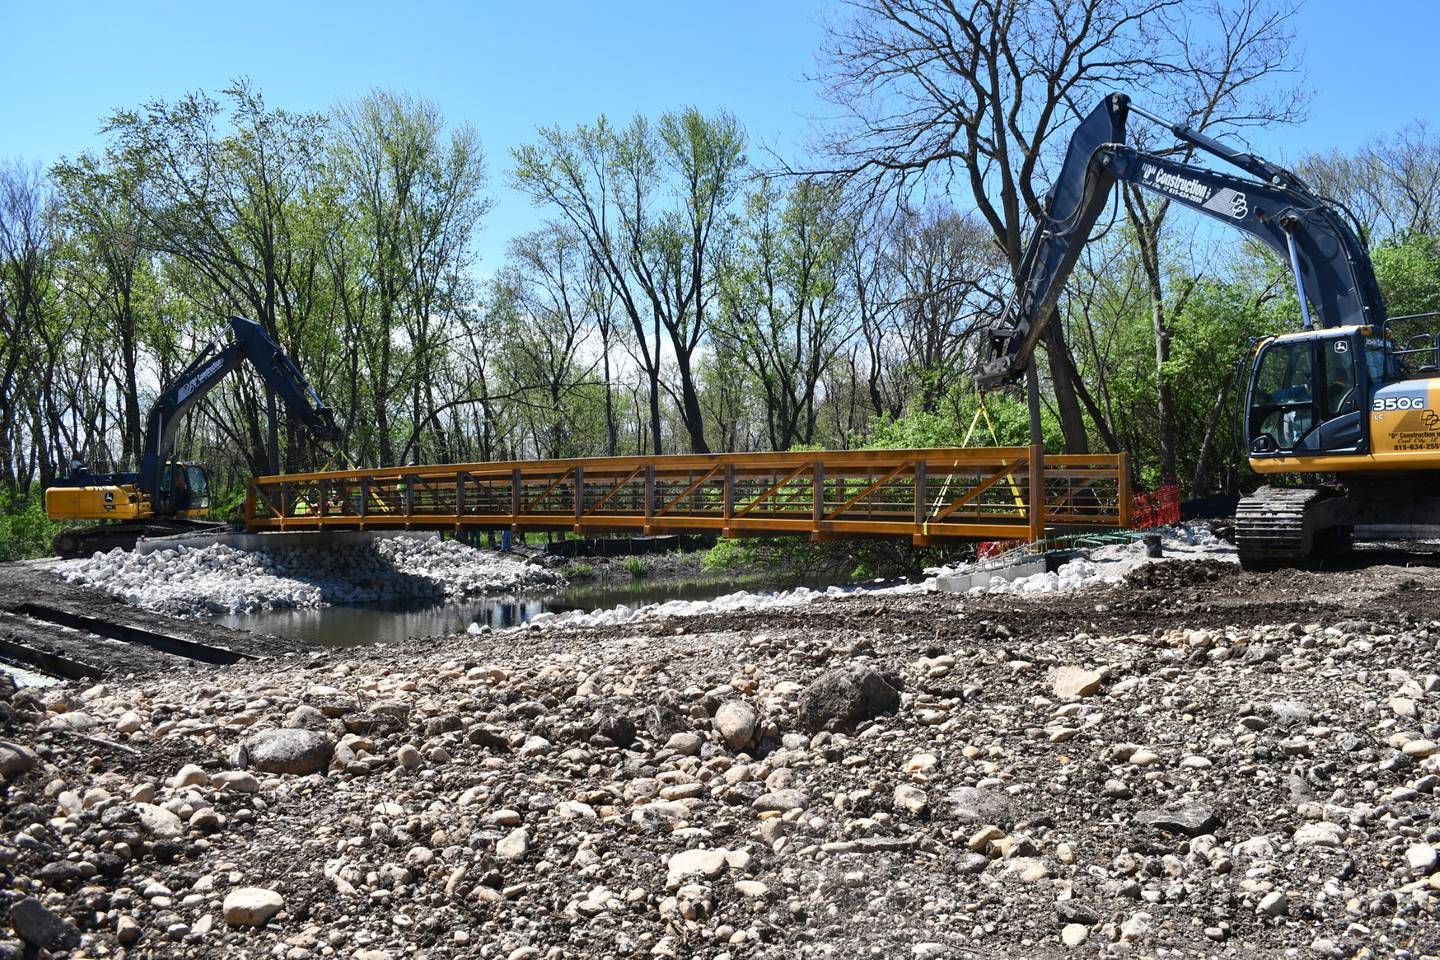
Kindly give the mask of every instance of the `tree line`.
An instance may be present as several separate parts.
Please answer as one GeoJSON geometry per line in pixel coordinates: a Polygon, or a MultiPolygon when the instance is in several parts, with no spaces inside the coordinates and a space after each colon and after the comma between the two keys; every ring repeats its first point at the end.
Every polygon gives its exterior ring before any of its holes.
{"type": "MultiPolygon", "coordinates": [[[[119,468],[138,461],[148,403],[234,312],[257,319],[296,360],[347,432],[343,451],[315,447],[250,376],[232,377],[185,424],[179,453],[209,463],[233,496],[246,475],[350,463],[373,465],[647,453],[961,443],[981,401],[969,381],[976,329],[1001,310],[1071,123],[1113,88],[1198,129],[1229,139],[1302,119],[1307,99],[1288,6],[1268,0],[978,0],[966,8],[935,0],[856,0],[828,31],[815,80],[833,107],[805,158],[779,158],[751,142],[739,117],[682,106],[658,116],[540,129],[493,170],[476,129],[449,123],[429,100],[380,90],[318,114],[276,108],[250,83],[117,110],[103,120],[101,146],[47,166],[0,165],[0,487],[14,511],[75,461],[119,468]],[[502,265],[478,264],[475,249],[496,175],[534,203],[539,228],[511,239],[502,265]]],[[[1254,245],[1210,233],[1157,198],[1127,188],[1081,261],[1026,388],[984,398],[997,430],[971,442],[1023,443],[1039,433],[1054,450],[1129,449],[1142,486],[1175,479],[1191,494],[1236,490],[1248,481],[1236,445],[1236,370],[1253,336],[1295,327],[1298,310],[1285,266],[1254,245]]],[[[1352,212],[1370,242],[1392,314],[1440,309],[1440,138],[1420,122],[1355,149],[1301,158],[1300,173],[1352,212]]],[[[1174,149],[1153,130],[1135,131],[1146,149],[1174,149]]]]}

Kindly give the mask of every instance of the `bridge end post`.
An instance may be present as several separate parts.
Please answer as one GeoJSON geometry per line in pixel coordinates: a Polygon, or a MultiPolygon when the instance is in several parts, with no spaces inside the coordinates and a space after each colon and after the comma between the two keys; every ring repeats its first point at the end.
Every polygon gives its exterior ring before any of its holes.
{"type": "Polygon", "coordinates": [[[1128,451],[1123,451],[1118,454],[1117,464],[1118,518],[1119,529],[1130,529],[1132,521],[1133,495],[1128,451]]]}
{"type": "Polygon", "coordinates": [[[1029,462],[1029,539],[1033,543],[1044,539],[1046,518],[1045,489],[1045,450],[1043,444],[1031,444],[1029,448],[1028,458],[1029,462]]]}

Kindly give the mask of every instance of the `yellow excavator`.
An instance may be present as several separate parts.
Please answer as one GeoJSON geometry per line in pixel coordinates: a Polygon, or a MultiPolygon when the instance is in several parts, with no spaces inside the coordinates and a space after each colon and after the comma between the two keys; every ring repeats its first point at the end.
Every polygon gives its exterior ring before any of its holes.
{"type": "Polygon", "coordinates": [[[231,317],[229,322],[234,339],[228,344],[210,343],[158,396],[148,415],[144,449],[138,472],[92,473],[79,462],[71,462],[69,474],[45,490],[46,516],[55,521],[98,520],[104,523],[62,530],[52,541],[58,557],[84,556],[96,550],[133,547],[138,539],[218,529],[225,524],[205,520],[209,515],[209,477],[204,465],[172,459],[176,432],[186,413],[228,375],[248,359],[295,419],[320,441],[337,441],[342,437],[331,410],[322,403],[294,363],[259,324],[247,318],[231,317]]]}
{"type": "Polygon", "coordinates": [[[1186,125],[1171,123],[1132,104],[1124,94],[1111,94],[1079,124],[1022,259],[1017,286],[1002,315],[983,331],[975,378],[982,389],[1013,383],[1023,375],[1042,332],[1054,319],[1062,288],[1117,182],[1131,183],[1244,232],[1270,247],[1289,264],[1298,292],[1300,331],[1256,339],[1242,396],[1242,433],[1251,468],[1273,481],[1240,500],[1234,524],[1241,563],[1250,570],[1302,564],[1346,543],[1356,525],[1390,525],[1413,528],[1440,524],[1440,338],[1431,332],[1399,342],[1389,334],[1394,321],[1429,320],[1440,313],[1388,318],[1360,231],[1340,205],[1318,195],[1297,175],[1253,154],[1241,152],[1186,125]],[[1126,121],[1131,111],[1168,129],[1182,143],[1221,159],[1250,176],[1232,175],[1136,149],[1125,144],[1126,121]]]}

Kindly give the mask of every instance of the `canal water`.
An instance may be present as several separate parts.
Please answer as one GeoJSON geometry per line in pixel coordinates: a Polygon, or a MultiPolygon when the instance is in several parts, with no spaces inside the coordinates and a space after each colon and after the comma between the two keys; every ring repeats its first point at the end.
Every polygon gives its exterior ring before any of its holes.
{"type": "Polygon", "coordinates": [[[519,625],[544,612],[609,609],[621,604],[632,607],[675,600],[707,600],[740,590],[760,592],[803,586],[823,588],[821,583],[758,584],[753,581],[709,580],[694,582],[641,581],[628,585],[573,585],[546,593],[485,596],[398,608],[337,606],[309,609],[283,609],[222,615],[214,620],[230,627],[281,636],[321,646],[343,647],[399,641],[416,637],[445,636],[464,632],[472,622],[498,629],[519,625]]]}

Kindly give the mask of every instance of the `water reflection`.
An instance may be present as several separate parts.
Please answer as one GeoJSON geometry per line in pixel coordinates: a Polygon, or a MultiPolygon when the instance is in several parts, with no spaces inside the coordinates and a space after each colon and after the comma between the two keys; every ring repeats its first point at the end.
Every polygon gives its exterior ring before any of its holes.
{"type": "Polygon", "coordinates": [[[443,636],[464,632],[472,622],[501,629],[522,624],[541,613],[612,608],[618,604],[634,607],[670,600],[706,600],[741,589],[756,591],[787,589],[796,583],[782,587],[727,581],[691,583],[640,584],[621,586],[578,585],[545,595],[513,595],[480,597],[398,609],[351,606],[335,606],[317,609],[285,609],[219,616],[217,621],[231,627],[282,636],[317,645],[343,647],[397,641],[418,637],[443,636]]]}

